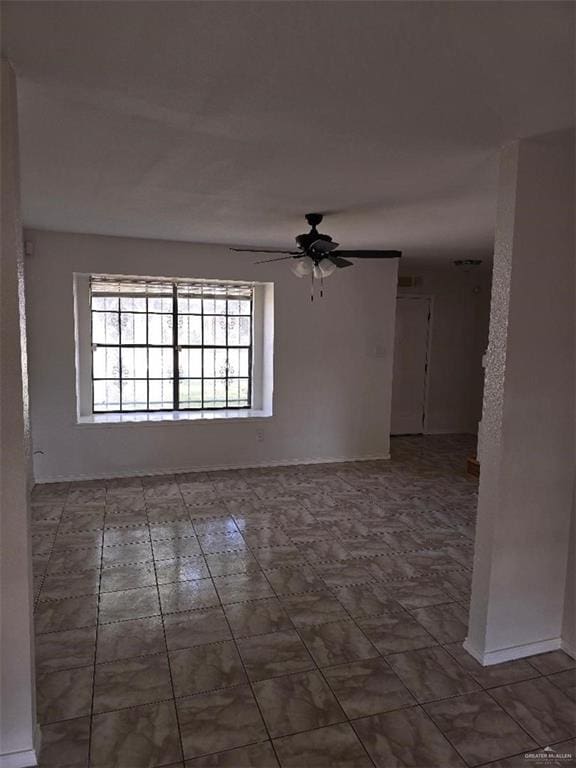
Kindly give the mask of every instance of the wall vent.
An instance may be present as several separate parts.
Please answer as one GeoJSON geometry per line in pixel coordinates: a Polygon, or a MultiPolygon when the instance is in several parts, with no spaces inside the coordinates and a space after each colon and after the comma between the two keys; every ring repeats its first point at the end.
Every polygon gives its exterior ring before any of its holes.
{"type": "Polygon", "coordinates": [[[418,287],[422,285],[422,276],[398,276],[398,288],[409,288],[418,287]]]}

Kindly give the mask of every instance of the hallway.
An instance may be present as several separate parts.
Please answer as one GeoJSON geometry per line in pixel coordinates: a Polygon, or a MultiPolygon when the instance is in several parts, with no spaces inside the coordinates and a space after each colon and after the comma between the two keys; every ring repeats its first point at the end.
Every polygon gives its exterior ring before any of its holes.
{"type": "Polygon", "coordinates": [[[560,651],[483,669],[461,648],[467,629],[477,483],[463,472],[475,442],[467,436],[393,438],[391,461],[315,465],[39,485],[32,496],[38,713],[43,733],[42,767],[153,768],[160,766],[285,768],[427,766],[525,766],[524,754],[549,745],[573,756],[561,765],[574,765],[576,726],[576,662],[560,651]]]}

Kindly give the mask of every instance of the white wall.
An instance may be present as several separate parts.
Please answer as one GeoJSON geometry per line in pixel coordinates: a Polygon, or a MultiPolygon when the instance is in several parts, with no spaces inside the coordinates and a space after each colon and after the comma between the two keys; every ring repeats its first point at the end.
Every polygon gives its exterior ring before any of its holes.
{"type": "Polygon", "coordinates": [[[572,508],[572,513],[569,543],[568,564],[566,578],[564,608],[561,635],[563,649],[576,659],[576,497],[572,508]]]}
{"type": "Polygon", "coordinates": [[[34,231],[25,235],[34,244],[34,255],[27,259],[31,411],[34,450],[44,452],[35,456],[35,476],[37,481],[144,473],[192,470],[196,468],[388,456],[397,261],[365,262],[335,274],[325,281],[325,297],[310,303],[310,281],[294,278],[286,263],[254,266],[255,255],[233,253],[222,247],[158,241],[34,231]],[[75,420],[74,324],[72,283],[74,272],[88,272],[271,281],[275,283],[275,352],[274,417],[248,422],[188,423],[157,425],[76,425],[75,420]]]}
{"type": "Polygon", "coordinates": [[[32,607],[32,583],[28,494],[29,466],[28,458],[29,436],[27,405],[24,327],[25,323],[22,266],[22,233],[20,217],[18,140],[15,78],[9,63],[1,60],[1,212],[2,226],[0,264],[0,526],[1,557],[0,564],[0,767],[5,768],[19,768],[36,765],[35,744],[36,719],[34,685],[32,607]]]}
{"type": "Polygon", "coordinates": [[[520,141],[506,148],[502,155],[494,263],[491,318],[482,429],[482,456],[472,597],[467,649],[484,663],[492,663],[561,647],[574,475],[574,343],[574,134],[554,134],[520,141]]]}
{"type": "Polygon", "coordinates": [[[431,332],[425,428],[426,433],[476,433],[481,414],[484,373],[482,366],[482,357],[487,345],[490,307],[490,287],[491,275],[489,254],[481,267],[469,271],[463,268],[456,268],[451,262],[430,266],[419,263],[400,262],[400,275],[418,276],[422,281],[417,287],[397,290],[399,295],[423,295],[432,297],[431,332]]]}
{"type": "MultiPolygon", "coordinates": [[[[568,564],[566,578],[564,609],[562,624],[562,647],[576,659],[576,453],[575,451],[574,482],[570,534],[569,541],[568,564]]],[[[574,441],[576,446],[576,406],[574,412],[574,441]]],[[[576,327],[576,300],[574,306],[574,327],[576,327]]],[[[576,269],[574,275],[574,287],[576,296],[576,269]]],[[[576,402],[576,379],[575,381],[574,397],[576,402]]]]}

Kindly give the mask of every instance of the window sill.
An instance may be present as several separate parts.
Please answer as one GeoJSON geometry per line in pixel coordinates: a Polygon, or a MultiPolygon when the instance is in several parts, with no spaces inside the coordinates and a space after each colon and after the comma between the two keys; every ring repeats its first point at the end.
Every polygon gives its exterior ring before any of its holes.
{"type": "Polygon", "coordinates": [[[149,413],[104,413],[77,417],[77,426],[96,426],[178,424],[205,422],[218,423],[255,421],[272,417],[272,412],[268,410],[248,409],[244,410],[228,409],[221,410],[191,411],[172,411],[149,413]]]}

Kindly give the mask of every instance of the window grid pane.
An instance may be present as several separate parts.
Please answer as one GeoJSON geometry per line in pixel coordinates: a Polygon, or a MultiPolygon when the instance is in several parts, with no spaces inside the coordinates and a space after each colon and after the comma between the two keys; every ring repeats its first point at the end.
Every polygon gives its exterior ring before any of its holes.
{"type": "Polygon", "coordinates": [[[252,287],[232,284],[200,284],[152,281],[115,281],[110,278],[91,278],[93,412],[119,412],[240,408],[251,408],[252,328],[252,287]]]}

